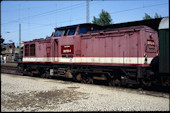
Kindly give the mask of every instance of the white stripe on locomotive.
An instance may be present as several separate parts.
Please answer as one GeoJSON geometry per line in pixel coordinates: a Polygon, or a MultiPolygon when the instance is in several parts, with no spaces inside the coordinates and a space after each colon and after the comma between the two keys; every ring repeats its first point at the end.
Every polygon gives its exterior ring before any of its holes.
{"type": "MultiPolygon", "coordinates": [[[[145,57],[71,57],[73,58],[67,57],[69,58],[63,57],[24,57],[23,60],[23,62],[58,62],[63,63],[61,62],[66,63],[110,63],[108,64],[112,63],[127,64],[144,64],[145,62],[145,57]]],[[[148,57],[147,60],[147,64],[150,64],[152,59],[154,58],[152,57],[148,57]]]]}

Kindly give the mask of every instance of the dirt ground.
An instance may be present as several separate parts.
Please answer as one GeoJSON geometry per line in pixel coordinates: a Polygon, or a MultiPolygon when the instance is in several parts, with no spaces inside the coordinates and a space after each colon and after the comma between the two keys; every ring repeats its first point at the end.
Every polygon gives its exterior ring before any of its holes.
{"type": "Polygon", "coordinates": [[[1,112],[12,111],[169,111],[169,95],[167,94],[161,97],[157,97],[143,94],[137,91],[133,90],[124,89],[105,86],[97,85],[82,84],[69,81],[65,81],[53,79],[44,79],[36,77],[22,76],[17,75],[1,74],[1,112]]]}

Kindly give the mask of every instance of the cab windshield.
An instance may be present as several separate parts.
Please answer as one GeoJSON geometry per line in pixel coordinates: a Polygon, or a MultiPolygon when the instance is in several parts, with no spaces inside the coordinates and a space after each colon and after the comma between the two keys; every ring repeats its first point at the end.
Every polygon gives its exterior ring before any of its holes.
{"type": "Polygon", "coordinates": [[[63,33],[63,30],[59,30],[55,31],[54,37],[61,37],[63,33]]]}
{"type": "Polygon", "coordinates": [[[70,28],[68,31],[67,35],[74,35],[76,30],[76,26],[75,28],[70,28]]]}
{"type": "Polygon", "coordinates": [[[87,27],[81,26],[79,30],[78,34],[86,34],[88,30],[88,28],[87,27]]]}
{"type": "Polygon", "coordinates": [[[91,26],[80,26],[78,33],[80,35],[81,34],[85,34],[90,31],[95,31],[97,29],[95,27],[91,26]]]}

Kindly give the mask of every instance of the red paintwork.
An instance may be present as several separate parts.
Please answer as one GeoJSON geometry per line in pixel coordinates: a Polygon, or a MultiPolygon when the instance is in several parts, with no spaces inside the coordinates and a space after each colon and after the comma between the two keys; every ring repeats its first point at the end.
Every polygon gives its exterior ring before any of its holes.
{"type": "Polygon", "coordinates": [[[115,33],[109,34],[110,33],[105,33],[105,35],[100,35],[98,34],[90,37],[90,39],[86,39],[89,37],[87,36],[79,38],[81,41],[81,56],[86,57],[143,57],[145,52],[146,54],[147,52],[148,57],[154,57],[156,54],[157,49],[158,51],[158,37],[157,32],[146,26],[139,26],[137,27],[133,27],[114,29],[113,32],[115,33]],[[153,51],[152,49],[152,53],[148,51],[145,51],[149,49],[147,45],[147,39],[150,39],[149,34],[152,33],[153,39],[154,41],[155,39],[155,47],[153,51]],[[134,32],[134,29],[136,29],[136,32],[134,32]],[[147,33],[146,31],[147,29],[147,33]]]}
{"type": "MultiPolygon", "coordinates": [[[[29,44],[35,44],[35,56],[26,56],[29,57],[51,57],[51,38],[47,38],[49,39],[39,39],[31,41],[25,42],[24,41],[24,45],[29,44]]],[[[23,58],[26,57],[25,54],[25,45],[23,48],[23,58]]]]}
{"type": "Polygon", "coordinates": [[[61,54],[74,54],[74,45],[63,45],[65,46],[61,46],[61,54]]]}
{"type": "MultiPolygon", "coordinates": [[[[134,26],[130,27],[118,28],[97,32],[97,31],[92,33],[80,35],[77,35],[78,30],[79,26],[77,26],[76,35],[57,37],[52,37],[47,39],[43,39],[32,41],[26,42],[23,44],[30,44],[35,43],[36,47],[36,53],[35,57],[62,57],[63,54],[70,54],[74,56],[72,57],[144,57],[144,54],[147,54],[147,57],[155,57],[158,53],[158,33],[154,30],[149,27],[145,26],[134,26]],[[67,49],[66,47],[67,45],[70,50],[72,50],[65,53],[63,51],[67,49]],[[151,36],[152,33],[152,38],[151,36]]],[[[67,64],[73,64],[94,65],[107,65],[113,66],[125,65],[123,64],[119,64],[97,63],[71,63],[71,62],[67,64]]],[[[23,51],[23,58],[25,57],[25,55],[24,57],[25,51],[23,51]]],[[[141,66],[149,66],[147,65],[141,64],[141,66]]],[[[51,62],[54,63],[63,63],[61,62],[51,62]]],[[[125,64],[128,65],[137,65],[135,64],[125,64]]]]}

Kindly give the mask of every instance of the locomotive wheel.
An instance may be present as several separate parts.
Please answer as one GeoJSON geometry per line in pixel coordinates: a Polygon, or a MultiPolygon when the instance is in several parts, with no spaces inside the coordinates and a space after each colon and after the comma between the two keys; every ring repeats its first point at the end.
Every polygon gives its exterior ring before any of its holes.
{"type": "Polygon", "coordinates": [[[47,72],[43,74],[45,74],[45,78],[51,79],[51,78],[50,74],[46,71],[47,72]]]}
{"type": "Polygon", "coordinates": [[[32,77],[34,77],[34,74],[31,72],[28,74],[32,77]]]}
{"type": "Polygon", "coordinates": [[[24,70],[22,73],[22,76],[26,76],[27,74],[26,70],[25,72],[24,70]]]}
{"type": "Polygon", "coordinates": [[[93,84],[93,78],[92,77],[82,76],[81,75],[82,81],[81,79],[81,83],[93,84]]]}
{"type": "Polygon", "coordinates": [[[140,80],[142,81],[142,87],[150,87],[151,85],[152,84],[144,80],[140,80]]]}
{"type": "Polygon", "coordinates": [[[43,78],[49,78],[50,80],[51,77],[49,73],[49,70],[45,69],[47,71],[44,72],[40,75],[42,79],[43,78]]]}
{"type": "Polygon", "coordinates": [[[108,83],[109,86],[120,86],[120,80],[116,79],[111,79],[108,83]]]}
{"type": "Polygon", "coordinates": [[[115,86],[114,80],[112,78],[108,83],[109,86],[115,86]]]}
{"type": "Polygon", "coordinates": [[[44,73],[40,75],[41,78],[45,78],[46,74],[45,76],[45,73],[44,73]]]}
{"type": "Polygon", "coordinates": [[[72,74],[73,76],[73,80],[77,82],[81,82],[82,79],[81,74],[82,73],[76,73],[72,74]]]}

